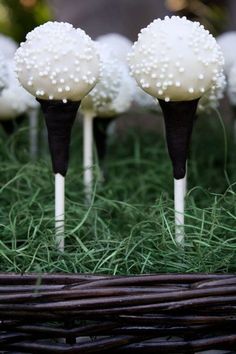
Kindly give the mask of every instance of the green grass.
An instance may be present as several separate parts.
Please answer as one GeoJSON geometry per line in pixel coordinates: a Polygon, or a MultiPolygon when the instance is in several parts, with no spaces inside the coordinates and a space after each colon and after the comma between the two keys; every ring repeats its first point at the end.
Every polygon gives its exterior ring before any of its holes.
{"type": "Polygon", "coordinates": [[[202,117],[197,121],[192,140],[189,168],[188,194],[186,204],[185,248],[181,249],[175,244],[174,235],[172,172],[163,137],[155,132],[139,130],[124,132],[121,136],[113,137],[110,144],[108,160],[109,180],[105,185],[96,181],[94,188],[94,200],[89,208],[84,202],[82,179],[82,148],[81,127],[77,122],[73,132],[70,166],[66,181],[66,247],[63,255],[57,251],[54,238],[54,181],[48,154],[43,153],[36,163],[29,162],[28,153],[27,127],[26,122],[9,140],[1,130],[0,135],[0,271],[11,272],[88,272],[118,274],[132,274],[162,272],[234,272],[236,268],[236,164],[235,147],[229,134],[223,129],[221,120],[216,113],[209,117],[202,117]]]}

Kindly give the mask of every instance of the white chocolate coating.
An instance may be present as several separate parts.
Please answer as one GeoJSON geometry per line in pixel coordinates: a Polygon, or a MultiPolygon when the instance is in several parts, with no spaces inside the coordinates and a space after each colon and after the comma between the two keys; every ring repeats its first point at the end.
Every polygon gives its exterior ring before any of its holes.
{"type": "Polygon", "coordinates": [[[2,34],[0,34],[0,53],[7,59],[12,59],[18,47],[18,44],[11,38],[2,34]]]}
{"type": "Polygon", "coordinates": [[[236,43],[236,31],[229,31],[231,32],[226,32],[221,35],[217,38],[217,42],[219,45],[223,53],[225,62],[224,67],[226,75],[229,75],[230,70],[233,65],[236,61],[236,49],[235,51],[236,43]]]}
{"type": "Polygon", "coordinates": [[[105,50],[108,54],[108,55],[119,60],[123,62],[127,62],[127,55],[128,53],[131,49],[133,43],[126,37],[120,34],[116,33],[109,33],[98,37],[96,40],[100,45],[104,46],[104,52],[105,50]]]}
{"type": "Polygon", "coordinates": [[[142,30],[129,55],[129,60],[131,72],[140,87],[152,96],[169,101],[186,101],[199,98],[215,84],[223,72],[224,59],[220,49],[212,35],[207,31],[197,22],[192,22],[183,17],[172,16],[171,18],[167,17],[163,20],[158,19],[154,21],[146,28],[142,30]]]}
{"type": "Polygon", "coordinates": [[[14,63],[10,60],[7,65],[8,81],[8,86],[1,91],[0,100],[0,120],[8,120],[13,119],[22,114],[27,112],[30,109],[36,109],[39,105],[34,96],[30,94],[20,85],[18,79],[17,81],[16,75],[14,69],[14,63]]]}
{"type": "Polygon", "coordinates": [[[38,98],[48,100],[62,100],[65,104],[68,100],[75,101],[80,101],[95,85],[99,76],[99,57],[94,43],[90,38],[83,30],[73,28],[73,26],[67,23],[51,22],[47,22],[27,34],[25,42],[21,44],[15,55],[16,70],[19,80],[25,89],[38,98]]]}
{"type": "Polygon", "coordinates": [[[127,66],[123,63],[103,52],[104,48],[103,46],[98,45],[101,61],[101,69],[100,80],[91,92],[82,100],[81,109],[83,113],[90,112],[93,116],[106,117],[111,117],[126,112],[130,108],[132,101],[134,87],[133,86],[132,79],[129,74],[127,66]]]}

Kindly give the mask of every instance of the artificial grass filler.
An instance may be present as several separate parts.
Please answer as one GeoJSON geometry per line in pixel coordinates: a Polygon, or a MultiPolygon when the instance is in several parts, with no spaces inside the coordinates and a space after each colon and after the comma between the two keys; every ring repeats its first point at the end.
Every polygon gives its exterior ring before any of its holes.
{"type": "Polygon", "coordinates": [[[180,250],[174,241],[174,225],[173,214],[171,166],[169,162],[163,137],[154,132],[130,131],[113,138],[110,144],[108,158],[109,178],[105,185],[96,182],[91,207],[85,206],[84,201],[81,163],[82,157],[82,146],[81,127],[77,123],[73,132],[71,160],[68,176],[66,194],[66,245],[64,255],[57,251],[54,235],[53,220],[53,179],[50,173],[50,158],[44,156],[36,163],[28,163],[27,127],[23,127],[8,140],[2,130],[0,134],[1,174],[0,189],[0,270],[6,272],[14,271],[19,272],[33,271],[48,272],[91,272],[113,274],[132,274],[166,272],[234,272],[236,261],[236,166],[233,144],[229,135],[227,151],[225,136],[221,123],[215,113],[214,117],[201,117],[197,122],[193,138],[189,168],[189,191],[187,197],[185,220],[186,241],[184,249],[180,250]]]}

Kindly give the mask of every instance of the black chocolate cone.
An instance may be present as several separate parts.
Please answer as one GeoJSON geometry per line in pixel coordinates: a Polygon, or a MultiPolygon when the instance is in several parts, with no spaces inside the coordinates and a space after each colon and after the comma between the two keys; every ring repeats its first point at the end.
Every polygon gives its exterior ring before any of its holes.
{"type": "Polygon", "coordinates": [[[63,176],[65,176],[68,168],[69,154],[70,140],[71,134],[71,130],[76,117],[77,112],[80,105],[80,101],[69,101],[66,103],[56,100],[47,100],[37,99],[41,106],[44,115],[47,128],[48,132],[48,136],[49,148],[51,156],[54,174],[59,173],[63,176]]]}
{"type": "Polygon", "coordinates": [[[107,153],[107,131],[110,124],[115,118],[114,117],[110,118],[101,118],[97,117],[93,119],[93,133],[96,146],[99,163],[100,166],[103,172],[105,178],[106,173],[105,162],[105,161],[107,153]]]}
{"type": "Polygon", "coordinates": [[[186,164],[188,152],[189,145],[197,107],[199,99],[188,101],[182,101],[176,102],[172,101],[166,102],[164,100],[158,99],[160,105],[163,112],[165,124],[166,136],[168,151],[172,162],[173,168],[173,174],[175,179],[180,179],[184,178],[186,171],[186,164]]]}

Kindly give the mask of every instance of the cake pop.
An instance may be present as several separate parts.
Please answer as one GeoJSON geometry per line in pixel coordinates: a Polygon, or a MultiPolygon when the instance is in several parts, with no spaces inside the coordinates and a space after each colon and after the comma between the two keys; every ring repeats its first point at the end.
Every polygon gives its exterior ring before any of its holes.
{"type": "MultiPolygon", "coordinates": [[[[127,111],[131,104],[133,86],[131,82],[132,80],[129,75],[127,66],[113,57],[107,55],[107,52],[104,52],[104,47],[97,43],[97,47],[99,51],[101,60],[101,69],[100,80],[93,90],[82,100],[81,109],[84,115],[84,168],[85,170],[84,181],[87,200],[91,200],[92,182],[92,170],[91,168],[93,164],[92,155],[92,120],[96,117],[99,123],[105,122],[108,125],[112,118],[127,111]]],[[[106,147],[106,133],[103,129],[99,129],[98,124],[94,124],[94,131],[95,141],[100,144],[98,150],[98,155],[101,165],[103,165],[106,147]],[[101,141],[98,140],[102,137],[101,141]]],[[[104,124],[102,124],[102,128],[104,128],[104,124]]]]}
{"type": "Polygon", "coordinates": [[[40,104],[44,115],[48,131],[49,146],[52,159],[53,170],[55,175],[55,209],[56,231],[58,245],[60,250],[64,250],[64,178],[67,172],[69,156],[69,147],[71,131],[81,100],[95,85],[99,76],[99,56],[93,42],[87,34],[81,29],[75,29],[70,23],[56,22],[47,22],[27,34],[25,42],[21,44],[15,55],[16,69],[19,80],[25,89],[35,96],[40,104]]]}
{"type": "MultiPolygon", "coordinates": [[[[100,49],[103,53],[103,56],[107,56],[113,59],[120,61],[122,66],[127,64],[127,55],[130,50],[132,46],[132,42],[126,37],[118,33],[107,33],[97,38],[96,41],[99,45],[100,49]]],[[[98,158],[100,164],[103,177],[105,178],[106,172],[105,160],[106,156],[107,145],[108,133],[113,132],[116,126],[115,116],[105,118],[103,117],[96,117],[93,120],[93,126],[94,138],[96,146],[98,158]]]]}
{"type": "Polygon", "coordinates": [[[166,16],[164,20],[159,19],[155,20],[146,28],[141,30],[138,39],[134,44],[132,51],[129,56],[130,69],[139,86],[145,91],[158,99],[164,116],[168,150],[173,165],[175,210],[176,240],[178,244],[182,244],[184,240],[184,191],[187,154],[195,115],[199,99],[218,82],[223,75],[224,58],[220,49],[212,35],[197,22],[192,22],[183,17],[174,16],[170,18],[166,16]]]}

